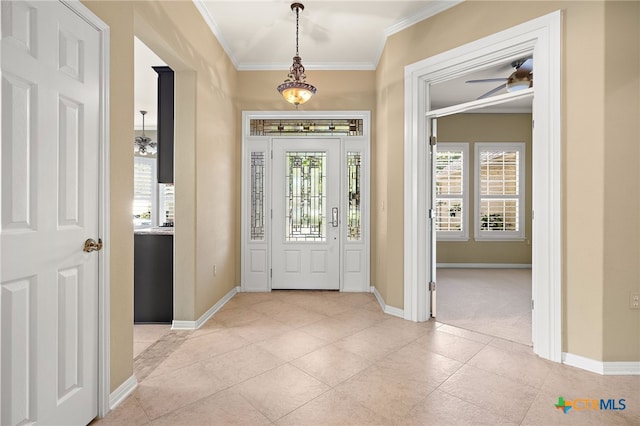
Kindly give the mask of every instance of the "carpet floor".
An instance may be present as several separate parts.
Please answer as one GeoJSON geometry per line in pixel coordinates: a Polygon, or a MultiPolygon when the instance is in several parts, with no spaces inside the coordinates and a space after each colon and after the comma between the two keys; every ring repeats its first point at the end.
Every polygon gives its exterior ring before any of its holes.
{"type": "Polygon", "coordinates": [[[439,322],[528,345],[531,345],[531,269],[460,269],[438,268],[437,273],[437,303],[436,318],[439,322]]]}

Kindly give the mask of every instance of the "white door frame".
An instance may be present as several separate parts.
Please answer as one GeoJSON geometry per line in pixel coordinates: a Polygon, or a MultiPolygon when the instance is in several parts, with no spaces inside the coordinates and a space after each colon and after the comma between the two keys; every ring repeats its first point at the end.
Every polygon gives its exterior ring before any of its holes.
{"type": "Polygon", "coordinates": [[[110,190],[109,186],[110,178],[109,134],[110,118],[109,114],[110,66],[110,27],[78,0],[59,0],[98,31],[100,42],[100,107],[99,152],[100,158],[98,207],[99,217],[98,229],[100,237],[105,243],[102,250],[98,251],[98,265],[99,270],[98,281],[98,376],[98,417],[106,416],[110,409],[110,280],[110,190]]]}
{"type": "MultiPolygon", "coordinates": [[[[240,290],[244,292],[271,292],[271,280],[270,271],[272,259],[271,226],[272,219],[268,213],[265,218],[265,234],[262,240],[252,240],[250,225],[251,187],[250,176],[251,152],[264,153],[265,165],[264,212],[271,212],[271,178],[273,171],[271,155],[273,138],[301,138],[301,136],[251,136],[250,120],[287,120],[298,119],[302,120],[327,119],[363,119],[363,136],[317,135],[309,135],[308,138],[319,139],[324,137],[333,139],[341,138],[341,159],[346,158],[348,152],[355,151],[362,153],[362,179],[365,184],[361,187],[362,241],[346,241],[346,226],[341,227],[340,253],[340,291],[357,292],[370,292],[370,201],[371,197],[370,176],[371,159],[370,150],[370,111],[243,111],[242,116],[241,219],[241,283],[240,290]]],[[[346,211],[346,200],[340,200],[339,209],[341,219],[346,211]]],[[[341,165],[341,187],[346,180],[346,172],[341,165]]]]}
{"type": "Polygon", "coordinates": [[[428,264],[425,260],[431,257],[427,243],[428,216],[426,200],[430,181],[426,167],[428,163],[427,136],[429,132],[427,116],[430,110],[429,85],[468,73],[474,69],[484,68],[493,64],[533,54],[536,68],[533,107],[535,126],[533,130],[533,207],[535,218],[533,223],[532,276],[532,295],[536,305],[533,311],[532,332],[533,348],[535,353],[546,359],[561,362],[562,346],[562,288],[561,121],[560,99],[561,35],[561,12],[557,11],[405,67],[405,146],[404,215],[404,319],[423,321],[429,319],[428,264]]]}

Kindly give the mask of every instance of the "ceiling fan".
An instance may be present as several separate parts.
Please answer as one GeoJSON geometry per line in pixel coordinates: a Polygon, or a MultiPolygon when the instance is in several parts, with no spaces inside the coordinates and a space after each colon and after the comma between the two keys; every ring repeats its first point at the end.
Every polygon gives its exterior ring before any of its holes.
{"type": "Polygon", "coordinates": [[[510,65],[514,68],[514,72],[509,77],[501,78],[494,78],[473,80],[465,81],[468,83],[505,82],[478,97],[477,99],[484,99],[505,88],[509,92],[526,89],[532,87],[533,87],[533,58],[529,57],[513,61],[510,65]]]}

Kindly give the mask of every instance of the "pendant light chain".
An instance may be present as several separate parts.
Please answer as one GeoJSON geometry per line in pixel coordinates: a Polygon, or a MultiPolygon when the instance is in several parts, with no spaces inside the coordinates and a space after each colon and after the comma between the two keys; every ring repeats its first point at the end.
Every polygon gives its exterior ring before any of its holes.
{"type": "Polygon", "coordinates": [[[296,7],[296,56],[299,56],[299,44],[298,39],[299,39],[298,35],[299,31],[299,7],[296,7]]]}

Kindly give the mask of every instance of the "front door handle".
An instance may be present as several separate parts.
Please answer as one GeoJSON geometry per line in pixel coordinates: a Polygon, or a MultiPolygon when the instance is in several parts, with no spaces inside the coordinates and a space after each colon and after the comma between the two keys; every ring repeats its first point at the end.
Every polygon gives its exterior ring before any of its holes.
{"type": "Polygon", "coordinates": [[[99,238],[97,243],[95,240],[91,239],[87,239],[84,244],[83,251],[88,253],[101,250],[103,246],[102,240],[99,238]]]}
{"type": "Polygon", "coordinates": [[[337,227],[339,226],[338,209],[339,208],[336,207],[332,208],[332,225],[333,227],[337,227]]]}

